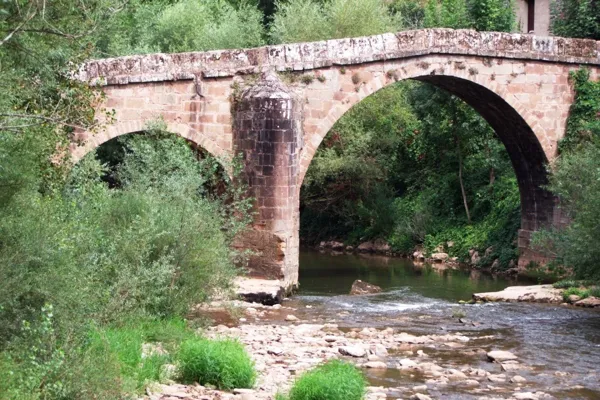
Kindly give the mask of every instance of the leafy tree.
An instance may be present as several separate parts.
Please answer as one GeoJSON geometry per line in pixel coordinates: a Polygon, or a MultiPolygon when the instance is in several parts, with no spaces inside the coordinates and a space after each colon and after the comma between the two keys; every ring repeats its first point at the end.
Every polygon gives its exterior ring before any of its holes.
{"type": "Polygon", "coordinates": [[[466,28],[470,27],[468,12],[465,0],[429,0],[425,8],[425,17],[424,19],[425,27],[429,28],[442,27],[458,29],[466,28]]]}
{"type": "Polygon", "coordinates": [[[273,43],[285,43],[348,37],[364,36],[396,31],[400,29],[399,19],[389,13],[388,8],[382,0],[330,0],[323,2],[312,0],[291,0],[278,2],[277,7],[270,30],[270,38],[273,43]]]}
{"type": "Polygon", "coordinates": [[[551,12],[552,16],[551,21],[551,30],[553,34],[565,37],[587,38],[600,40],[600,3],[596,0],[555,0],[552,4],[551,12]]]}
{"type": "Polygon", "coordinates": [[[479,31],[491,31],[510,32],[515,30],[516,24],[516,8],[514,0],[470,0],[468,4],[470,18],[473,28],[479,31]]]}

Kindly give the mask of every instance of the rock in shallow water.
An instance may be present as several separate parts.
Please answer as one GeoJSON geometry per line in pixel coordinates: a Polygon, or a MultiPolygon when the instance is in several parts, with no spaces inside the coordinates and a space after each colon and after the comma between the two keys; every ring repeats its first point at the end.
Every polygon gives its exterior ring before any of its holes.
{"type": "Polygon", "coordinates": [[[360,280],[356,280],[353,284],[350,291],[350,295],[362,295],[367,294],[378,293],[382,291],[380,287],[360,280]]]}
{"type": "Polygon", "coordinates": [[[343,355],[355,357],[360,358],[360,357],[364,357],[366,355],[366,351],[361,347],[355,346],[344,346],[339,348],[339,353],[343,355]]]}
{"type": "Polygon", "coordinates": [[[501,362],[511,360],[516,360],[517,356],[512,353],[507,351],[495,350],[496,351],[491,351],[487,353],[487,357],[492,361],[501,362]]]}

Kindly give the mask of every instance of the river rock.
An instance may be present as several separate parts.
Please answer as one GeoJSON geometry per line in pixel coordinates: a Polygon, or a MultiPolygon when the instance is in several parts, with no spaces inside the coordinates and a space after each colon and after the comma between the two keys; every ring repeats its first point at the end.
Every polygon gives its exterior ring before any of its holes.
{"type": "Polygon", "coordinates": [[[370,241],[368,242],[364,242],[360,244],[357,248],[357,251],[366,253],[375,251],[374,250],[374,243],[370,241]]]}
{"type": "Polygon", "coordinates": [[[501,362],[509,360],[516,360],[517,356],[512,353],[507,351],[495,350],[496,351],[491,351],[487,353],[487,355],[488,359],[492,361],[501,362]]]}
{"type": "Polygon", "coordinates": [[[518,375],[514,375],[510,380],[511,383],[522,383],[526,382],[526,378],[523,377],[518,375]]]}
{"type": "Polygon", "coordinates": [[[476,265],[479,264],[480,260],[480,257],[478,252],[474,250],[473,249],[473,253],[471,255],[471,263],[472,265],[476,265]]]}
{"type": "Polygon", "coordinates": [[[553,288],[552,285],[535,285],[533,286],[516,286],[510,287],[498,292],[478,293],[473,295],[473,299],[476,301],[503,302],[521,302],[523,301],[530,302],[561,304],[563,300],[561,290],[553,288]]]}
{"type": "Polygon", "coordinates": [[[582,299],[581,298],[581,297],[577,295],[569,295],[568,298],[568,302],[571,303],[575,303],[582,299]]]}
{"type": "Polygon", "coordinates": [[[431,259],[435,262],[444,262],[448,260],[449,259],[449,255],[446,253],[438,252],[440,253],[435,253],[431,255],[431,259]]]}
{"type": "Polygon", "coordinates": [[[296,316],[292,315],[287,315],[285,319],[286,321],[291,322],[298,321],[298,318],[296,316]]]}
{"type": "Polygon", "coordinates": [[[378,286],[360,280],[356,280],[353,284],[350,291],[350,295],[361,295],[381,292],[382,289],[378,286]]]}
{"type": "Polygon", "coordinates": [[[363,357],[366,355],[366,351],[362,347],[354,346],[344,346],[339,348],[339,353],[343,355],[359,358],[363,357]]]}
{"type": "Polygon", "coordinates": [[[385,362],[379,361],[370,361],[366,363],[365,362],[364,367],[372,369],[387,369],[387,366],[385,362]]]}
{"type": "Polygon", "coordinates": [[[419,261],[424,261],[425,259],[425,257],[422,251],[415,251],[413,254],[413,259],[419,261]]]}
{"type": "Polygon", "coordinates": [[[345,247],[343,243],[335,241],[330,241],[327,246],[333,250],[343,250],[345,247]]]}
{"type": "Polygon", "coordinates": [[[576,306],[585,307],[595,308],[596,307],[600,307],[600,298],[594,297],[592,296],[585,299],[577,301],[575,304],[576,306]]]}
{"type": "Polygon", "coordinates": [[[420,393],[416,393],[409,398],[412,400],[431,400],[431,397],[427,395],[420,393]]]}
{"type": "Polygon", "coordinates": [[[402,370],[403,369],[415,368],[419,365],[417,363],[409,359],[404,358],[406,359],[401,359],[399,362],[399,364],[402,370]]]}
{"type": "Polygon", "coordinates": [[[391,251],[391,246],[386,242],[382,240],[376,240],[373,245],[373,250],[378,253],[387,253],[391,251]]]}

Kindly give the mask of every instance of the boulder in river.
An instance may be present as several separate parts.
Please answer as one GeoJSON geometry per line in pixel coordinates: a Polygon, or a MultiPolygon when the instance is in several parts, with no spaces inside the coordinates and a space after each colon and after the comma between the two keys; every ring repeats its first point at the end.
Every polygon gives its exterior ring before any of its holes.
{"type": "Polygon", "coordinates": [[[339,353],[343,355],[354,357],[358,358],[363,357],[367,354],[364,348],[357,346],[344,346],[339,348],[339,353]]]}
{"type": "Polygon", "coordinates": [[[361,280],[356,280],[353,284],[350,291],[350,295],[361,295],[374,293],[378,293],[383,290],[378,286],[365,282],[361,280]]]}
{"type": "Polygon", "coordinates": [[[576,306],[587,307],[593,308],[598,307],[600,307],[600,298],[599,298],[591,296],[590,297],[580,300],[575,303],[576,306]]]}
{"type": "Polygon", "coordinates": [[[506,351],[498,350],[494,350],[496,351],[491,351],[487,353],[487,357],[492,361],[501,362],[511,360],[516,360],[517,356],[510,352],[506,351]]]}
{"type": "Polygon", "coordinates": [[[509,287],[499,292],[480,293],[472,295],[475,301],[504,302],[527,302],[550,303],[555,303],[559,304],[563,302],[562,291],[558,289],[553,288],[552,285],[536,285],[532,286],[517,286],[509,287]]]}
{"type": "Polygon", "coordinates": [[[360,244],[357,248],[357,251],[364,253],[374,252],[374,243],[369,241],[370,242],[364,242],[360,244]]]}

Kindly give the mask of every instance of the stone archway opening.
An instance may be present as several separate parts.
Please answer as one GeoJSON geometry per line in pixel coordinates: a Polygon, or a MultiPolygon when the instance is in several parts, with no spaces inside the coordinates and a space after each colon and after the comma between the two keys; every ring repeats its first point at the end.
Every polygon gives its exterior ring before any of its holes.
{"type": "MultiPolygon", "coordinates": [[[[548,158],[535,132],[522,115],[522,110],[517,110],[504,98],[480,83],[461,76],[437,74],[434,68],[431,73],[413,75],[405,78],[430,84],[455,96],[470,106],[487,122],[503,145],[509,157],[517,180],[521,202],[521,228],[518,233],[518,245],[520,253],[519,263],[522,267],[532,261],[545,261],[541,256],[530,249],[530,237],[533,232],[556,223],[555,199],[545,188],[547,181],[547,170],[548,158]]],[[[351,101],[340,118],[338,110],[335,121],[339,121],[347,111],[368,96],[380,89],[376,88],[370,92],[351,101]]],[[[312,137],[305,134],[308,142],[312,137]]],[[[384,87],[395,83],[389,81],[384,87]]],[[[331,121],[331,112],[327,119],[331,121]]],[[[324,134],[319,142],[324,139],[324,134]]]]}

